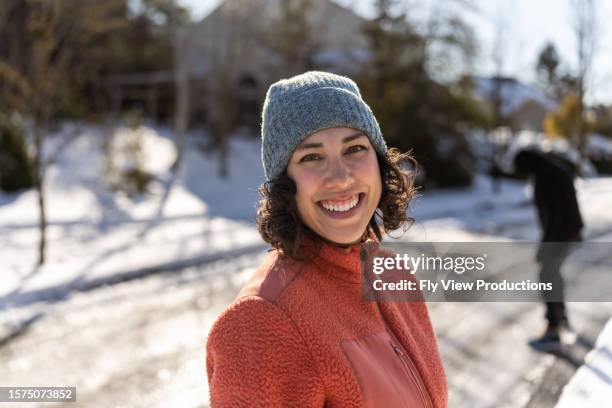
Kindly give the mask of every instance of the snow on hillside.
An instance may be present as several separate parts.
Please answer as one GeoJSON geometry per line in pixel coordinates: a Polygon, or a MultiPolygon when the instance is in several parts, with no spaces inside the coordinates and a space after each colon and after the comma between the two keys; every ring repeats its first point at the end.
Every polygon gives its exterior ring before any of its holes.
{"type": "MultiPolygon", "coordinates": [[[[549,110],[553,110],[557,107],[557,103],[543,92],[535,87],[522,83],[513,79],[503,78],[500,87],[500,98],[502,102],[501,113],[504,115],[509,115],[526,103],[530,101],[535,102],[545,107],[549,110]]],[[[486,100],[490,100],[495,88],[495,80],[491,78],[479,76],[474,76],[475,94],[480,98],[486,100]]]]}
{"type": "MultiPolygon", "coordinates": [[[[0,293],[0,308],[12,302],[19,303],[45,292],[46,296],[63,293],[117,275],[136,273],[159,267],[175,268],[220,254],[265,247],[254,226],[258,189],[264,178],[260,158],[260,141],[251,137],[242,136],[232,139],[228,180],[219,179],[217,155],[203,153],[197,148],[203,137],[194,134],[189,140],[182,167],[176,177],[168,170],[176,155],[169,129],[144,127],[137,130],[142,135],[145,168],[156,176],[147,195],[135,198],[113,192],[103,180],[104,159],[102,146],[104,128],[67,124],[49,139],[48,150],[57,153],[47,173],[48,252],[46,265],[37,269],[38,211],[35,191],[0,195],[0,243],[3,249],[0,253],[4,281],[0,293]]],[[[457,190],[427,191],[412,202],[411,213],[417,222],[407,233],[393,232],[390,239],[432,241],[537,240],[539,236],[534,209],[530,202],[528,184],[520,181],[503,181],[500,193],[493,194],[489,178],[478,175],[472,188],[457,190]]],[[[612,183],[609,178],[579,180],[579,196],[587,226],[586,237],[604,237],[612,225],[612,216],[607,203],[612,202],[612,183]]],[[[133,130],[117,128],[119,137],[133,130]]]]}
{"type": "Polygon", "coordinates": [[[48,151],[53,151],[60,144],[63,148],[47,171],[46,185],[48,228],[48,244],[47,261],[43,267],[36,268],[38,234],[38,210],[36,193],[32,190],[16,194],[0,194],[0,260],[4,282],[0,290],[0,307],[41,290],[52,289],[61,294],[72,288],[86,286],[87,282],[113,275],[169,264],[174,264],[251,246],[261,246],[261,241],[252,223],[253,210],[249,215],[244,203],[232,199],[231,189],[238,188],[244,191],[250,187],[249,180],[254,185],[263,172],[259,167],[249,167],[258,157],[258,146],[236,140],[232,147],[237,157],[233,163],[230,183],[215,182],[214,173],[216,159],[201,155],[190,144],[181,170],[174,178],[169,170],[175,156],[174,144],[162,132],[149,128],[141,129],[146,168],[157,177],[150,187],[149,194],[132,199],[123,194],[115,194],[103,180],[104,161],[102,152],[103,128],[84,126],[76,136],[68,136],[73,133],[67,125],[59,134],[49,138],[48,151]],[[225,209],[232,218],[221,216],[225,209]],[[69,138],[69,144],[65,145],[63,138],[69,138]]]}
{"type": "MultiPolygon", "coordinates": [[[[0,293],[0,306],[13,302],[22,302],[45,291],[45,297],[63,293],[115,275],[134,273],[162,266],[175,268],[223,253],[265,247],[254,226],[258,187],[264,180],[260,159],[260,140],[239,136],[232,141],[229,180],[219,179],[216,154],[204,154],[197,148],[198,138],[195,134],[190,139],[182,167],[176,177],[168,170],[176,155],[170,132],[166,129],[140,128],[146,167],[156,178],[146,195],[134,199],[111,191],[103,179],[104,159],[102,145],[104,129],[92,126],[65,125],[57,134],[50,136],[48,147],[56,158],[47,171],[48,257],[44,267],[35,269],[38,216],[35,191],[0,195],[0,242],[4,250],[0,254],[4,280],[0,293]]],[[[463,190],[429,191],[413,200],[411,210],[418,223],[406,233],[392,232],[392,239],[442,241],[517,239],[537,240],[539,232],[535,226],[535,213],[526,194],[524,182],[504,181],[500,194],[492,194],[488,177],[478,176],[473,187],[463,190]]],[[[612,217],[606,203],[612,202],[612,183],[607,179],[581,180],[579,189],[587,226],[587,234],[601,236],[612,223],[612,217]]],[[[131,130],[118,128],[120,136],[131,130]]]]}

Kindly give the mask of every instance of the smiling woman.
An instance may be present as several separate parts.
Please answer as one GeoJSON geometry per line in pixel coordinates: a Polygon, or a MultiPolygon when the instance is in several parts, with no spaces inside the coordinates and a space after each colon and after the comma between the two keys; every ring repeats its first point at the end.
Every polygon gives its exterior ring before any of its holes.
{"type": "Polygon", "coordinates": [[[381,198],[382,186],[380,173],[375,151],[366,135],[353,129],[344,127],[336,127],[321,130],[308,137],[297,147],[288,164],[287,174],[297,185],[296,199],[298,212],[302,222],[318,235],[332,242],[343,244],[352,244],[360,241],[373,214],[381,198]]]}
{"type": "MultiPolygon", "coordinates": [[[[295,151],[285,171],[273,181],[268,181],[260,188],[261,200],[257,220],[260,233],[265,241],[298,259],[303,237],[312,236],[332,244],[348,244],[373,236],[382,241],[382,230],[390,231],[409,226],[414,220],[407,215],[407,207],[414,194],[413,178],[401,171],[401,165],[410,162],[415,169],[417,165],[408,154],[402,154],[396,149],[388,149],[384,156],[375,151],[366,135],[351,128],[337,128],[322,129],[307,138],[295,151]],[[307,177],[314,173],[317,160],[319,168],[324,165],[323,146],[332,147],[333,138],[341,137],[344,133],[351,134],[345,138],[344,150],[336,154],[351,163],[367,163],[370,169],[364,174],[363,170],[358,173],[349,170],[345,176],[351,178],[360,176],[361,190],[351,185],[353,192],[357,192],[358,208],[348,212],[342,212],[346,203],[337,202],[346,199],[347,187],[336,181],[327,179],[324,186],[320,177],[307,177]],[[308,211],[308,200],[302,199],[310,189],[316,188],[317,182],[323,191],[321,198],[313,204],[328,211],[319,211],[318,223],[307,216],[317,211],[308,211]],[[348,219],[344,233],[337,230],[341,225],[331,223],[328,217],[334,219],[348,219]],[[322,138],[324,142],[313,145],[312,139],[322,138]],[[369,207],[363,209],[364,201],[369,207]],[[331,136],[330,140],[325,139],[327,135],[331,136]],[[358,221],[353,215],[359,215],[358,221]]],[[[347,180],[355,185],[356,180],[347,180]]],[[[327,157],[328,165],[331,157],[327,157]]]]}
{"type": "Polygon", "coordinates": [[[262,135],[262,158],[267,180],[260,189],[261,196],[257,224],[263,239],[273,247],[264,262],[233,302],[216,321],[208,337],[206,362],[212,406],[285,407],[446,407],[447,385],[427,307],[423,302],[399,303],[361,301],[361,262],[368,256],[392,256],[379,246],[383,231],[394,230],[412,221],[405,212],[414,193],[413,176],[401,171],[401,162],[412,158],[387,147],[373,113],[362,98],[356,84],[348,78],[323,72],[309,72],[272,84],[267,94],[263,112],[262,135]]]}

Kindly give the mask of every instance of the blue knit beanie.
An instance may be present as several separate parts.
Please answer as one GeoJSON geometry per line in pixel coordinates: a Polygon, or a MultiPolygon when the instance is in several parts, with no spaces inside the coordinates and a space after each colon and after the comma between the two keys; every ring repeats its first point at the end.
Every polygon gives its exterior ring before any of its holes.
{"type": "Polygon", "coordinates": [[[375,150],[382,155],[386,155],[387,148],[378,123],[370,108],[363,100],[355,82],[346,77],[324,72],[312,71],[300,75],[278,81],[270,86],[265,99],[262,116],[262,160],[267,180],[274,180],[283,173],[295,148],[306,138],[320,130],[335,127],[350,127],[361,131],[368,136],[375,150]]]}

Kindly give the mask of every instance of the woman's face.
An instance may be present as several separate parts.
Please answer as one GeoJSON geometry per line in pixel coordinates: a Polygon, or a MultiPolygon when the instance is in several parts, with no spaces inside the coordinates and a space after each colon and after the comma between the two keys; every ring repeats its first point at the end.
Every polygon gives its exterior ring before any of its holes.
{"type": "Polygon", "coordinates": [[[336,127],[322,130],[306,138],[294,151],[289,162],[287,170],[288,175],[297,184],[296,201],[301,220],[311,229],[323,238],[336,243],[347,244],[359,242],[381,198],[382,186],[380,171],[375,151],[367,136],[358,130],[342,127],[336,127]]]}

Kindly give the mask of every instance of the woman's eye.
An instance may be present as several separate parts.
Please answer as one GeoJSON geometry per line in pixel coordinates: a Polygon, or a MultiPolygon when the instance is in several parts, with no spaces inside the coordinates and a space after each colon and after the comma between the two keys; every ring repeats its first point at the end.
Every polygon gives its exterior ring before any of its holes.
{"type": "Polygon", "coordinates": [[[307,154],[301,158],[299,162],[302,163],[302,162],[315,161],[320,159],[320,155],[316,154],[307,154]]]}
{"type": "Polygon", "coordinates": [[[347,150],[348,153],[354,153],[362,151],[366,151],[368,149],[364,146],[360,145],[356,145],[349,147],[347,150]]]}

